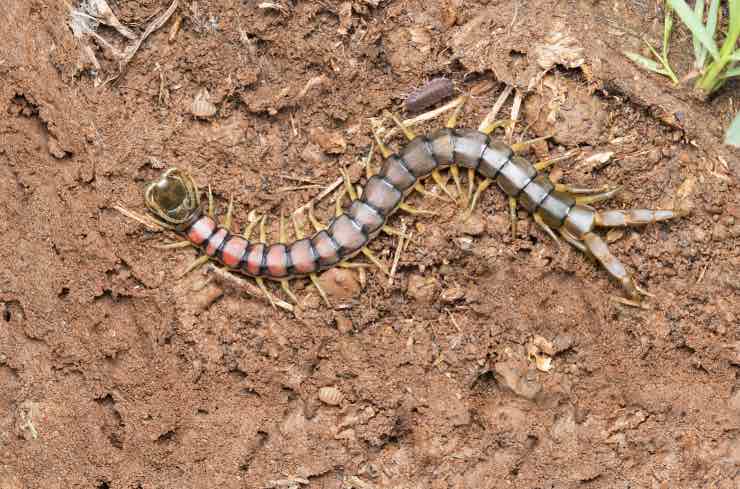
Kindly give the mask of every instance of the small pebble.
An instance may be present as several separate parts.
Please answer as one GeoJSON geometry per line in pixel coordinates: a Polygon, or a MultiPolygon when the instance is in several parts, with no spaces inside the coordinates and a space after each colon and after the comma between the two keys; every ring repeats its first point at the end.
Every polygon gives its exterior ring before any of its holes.
{"type": "Polygon", "coordinates": [[[319,283],[329,298],[340,299],[347,299],[357,297],[362,289],[357,279],[356,273],[352,270],[335,267],[321,274],[319,278],[319,283]]]}
{"type": "Polygon", "coordinates": [[[411,298],[421,302],[431,303],[435,296],[438,284],[436,279],[430,275],[429,277],[418,274],[412,274],[408,279],[407,295],[411,298]]]}

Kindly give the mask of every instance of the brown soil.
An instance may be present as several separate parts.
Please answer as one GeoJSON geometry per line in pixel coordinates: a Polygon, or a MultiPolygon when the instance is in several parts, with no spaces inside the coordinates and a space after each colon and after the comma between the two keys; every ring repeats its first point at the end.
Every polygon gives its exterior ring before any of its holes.
{"type": "MultiPolygon", "coordinates": [[[[433,0],[278,1],[272,9],[255,0],[181,0],[178,13],[146,40],[119,78],[96,88],[89,61],[68,25],[68,8],[60,0],[5,0],[0,13],[0,353],[0,489],[41,488],[305,487],[314,488],[740,488],[740,292],[738,153],[720,145],[739,93],[734,83],[706,103],[629,63],[619,51],[642,49],[632,30],[660,40],[662,15],[652,2],[433,0]],[[343,164],[363,183],[358,163],[370,146],[369,118],[402,108],[405,95],[440,74],[453,80],[460,91],[476,90],[464,113],[464,125],[475,127],[507,84],[527,90],[515,139],[555,134],[534,152],[540,157],[580,148],[582,155],[556,164],[563,181],[592,185],[621,184],[626,190],[607,205],[618,208],[670,206],[679,187],[689,178],[693,212],[685,219],[611,235],[611,249],[654,295],[646,311],[609,300],[620,289],[577,249],[557,245],[522,215],[516,240],[507,232],[507,204],[500,191],[489,188],[472,220],[462,223],[456,206],[417,195],[411,203],[441,212],[433,217],[394,216],[391,224],[414,231],[392,283],[376,270],[327,272],[324,278],[336,305],[329,310],[306,281],[292,284],[303,305],[295,314],[271,308],[264,300],[213,282],[203,270],[177,280],[196,252],[153,248],[167,239],[114,211],[116,203],[143,213],[142,187],[168,165],[182,166],[213,187],[221,211],[232,194],[239,227],[252,209],[275,218],[306,203],[339,176],[343,164]],[[542,79],[541,46],[560,31],[583,49],[584,64],[560,62],[542,79]],[[196,120],[189,112],[193,97],[205,87],[218,111],[214,117],[196,120]],[[551,369],[541,372],[526,354],[534,343],[550,355],[551,369]],[[318,400],[321,387],[337,387],[341,393],[338,406],[318,400]],[[592,165],[585,156],[613,151],[612,159],[592,165]],[[182,14],[182,28],[170,44],[170,26],[182,14]]],[[[119,18],[138,33],[171,2],[164,0],[121,0],[110,3],[119,18]]],[[[676,70],[689,72],[691,48],[687,31],[678,25],[672,49],[676,70]]],[[[101,65],[101,82],[119,71],[115,56],[88,39],[101,65]]],[[[380,236],[370,247],[388,264],[398,239],[380,236]]],[[[100,26],[97,33],[121,51],[129,42],[112,28],[100,26]]],[[[326,220],[334,204],[327,198],[317,210],[326,220]]],[[[444,124],[441,117],[423,126],[426,131],[444,124]]]]}

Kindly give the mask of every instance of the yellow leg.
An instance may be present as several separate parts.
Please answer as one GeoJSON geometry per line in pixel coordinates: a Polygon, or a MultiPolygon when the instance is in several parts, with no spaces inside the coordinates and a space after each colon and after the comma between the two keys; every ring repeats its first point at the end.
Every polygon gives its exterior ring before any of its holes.
{"type": "Polygon", "coordinates": [[[277,308],[275,301],[275,300],[268,290],[262,277],[256,277],[255,279],[259,287],[270,303],[273,308],[277,308]]]}
{"type": "Polygon", "coordinates": [[[454,110],[452,114],[448,120],[445,127],[448,128],[454,128],[457,124],[459,116],[462,112],[463,108],[467,101],[469,97],[464,95],[461,102],[454,110]]]}
{"type": "MultiPolygon", "coordinates": [[[[283,212],[281,210],[279,225],[279,242],[286,244],[289,238],[285,221],[285,217],[283,212]]],[[[280,281],[281,287],[288,297],[289,297],[297,306],[299,302],[297,298],[290,288],[289,280],[285,279],[280,281]]]]}
{"type": "Polygon", "coordinates": [[[326,227],[318,221],[315,216],[313,206],[308,207],[308,216],[309,220],[314,228],[317,232],[322,230],[326,227]]]}
{"type": "MultiPolygon", "coordinates": [[[[474,189],[475,187],[476,177],[476,173],[474,169],[470,168],[468,168],[468,200],[472,202],[474,189]]],[[[471,207],[471,211],[472,213],[472,209],[471,207]]]]}
{"type": "Polygon", "coordinates": [[[209,261],[210,257],[207,255],[202,255],[193,261],[187,268],[179,277],[180,278],[197,269],[209,261]]]}
{"type": "Polygon", "coordinates": [[[519,153],[525,149],[529,146],[535,143],[546,140],[552,137],[552,135],[548,135],[542,137],[536,138],[518,143],[512,144],[511,147],[514,153],[519,153]]]}
{"type": "Polygon", "coordinates": [[[393,154],[391,150],[384,144],[380,136],[375,128],[372,129],[374,138],[377,144],[383,158],[387,158],[393,154]]]}
{"type": "Polygon", "coordinates": [[[455,183],[457,194],[457,198],[461,203],[464,199],[459,172],[459,166],[455,165],[450,166],[449,171],[452,176],[455,183]]]}
{"type": "Polygon", "coordinates": [[[605,201],[611,198],[620,191],[621,191],[621,187],[618,187],[611,190],[599,193],[593,195],[579,196],[575,197],[576,203],[581,204],[588,204],[605,201]]]}
{"type": "Polygon", "coordinates": [[[225,216],[222,224],[224,228],[229,229],[230,229],[232,224],[233,204],[233,196],[231,196],[228,207],[227,212],[225,216]]]}
{"type": "Polygon", "coordinates": [[[256,225],[261,221],[258,217],[256,220],[248,224],[243,234],[243,237],[248,240],[250,240],[251,236],[252,233],[256,225]]]}
{"type": "Polygon", "coordinates": [[[365,161],[365,170],[366,178],[369,178],[368,179],[375,174],[373,170],[371,165],[373,157],[374,151],[374,146],[375,142],[371,143],[371,147],[365,161]]]}
{"type": "Polygon", "coordinates": [[[556,190],[562,192],[579,195],[588,194],[600,193],[605,192],[612,192],[616,193],[617,191],[621,190],[621,187],[611,188],[610,186],[606,185],[596,188],[581,187],[573,185],[563,184],[557,183],[553,184],[556,190]]]}
{"type": "Polygon", "coordinates": [[[477,190],[476,190],[471,199],[470,205],[466,214],[470,216],[474,210],[480,195],[485,190],[489,187],[492,182],[489,178],[485,178],[478,186],[477,190]]]}
{"type": "Polygon", "coordinates": [[[401,203],[398,208],[410,214],[415,215],[438,215],[438,213],[431,211],[426,210],[418,209],[409,205],[405,203],[401,203]]]}
{"type": "Polygon", "coordinates": [[[214,201],[211,187],[209,184],[208,189],[208,216],[213,220],[215,216],[214,201]]]}
{"type": "Polygon", "coordinates": [[[455,200],[455,197],[446,186],[446,182],[443,177],[438,170],[435,169],[431,175],[434,180],[440,187],[451,199],[455,200]]]}
{"type": "Polygon", "coordinates": [[[386,110],[385,115],[391,118],[394,122],[401,130],[405,136],[408,140],[412,140],[417,136],[413,131],[403,124],[403,122],[394,114],[386,110]]]}
{"type": "Polygon", "coordinates": [[[343,213],[343,209],[342,205],[344,196],[346,193],[346,189],[342,189],[344,190],[340,193],[335,202],[335,217],[339,217],[343,213]]]}
{"type": "Polygon", "coordinates": [[[358,196],[352,183],[349,174],[345,168],[339,168],[344,180],[346,190],[349,195],[351,200],[357,200],[358,196]]]}
{"type": "Polygon", "coordinates": [[[535,221],[560,247],[560,240],[550,226],[547,225],[539,214],[535,213],[533,217],[535,221]]]}
{"type": "Polygon", "coordinates": [[[267,239],[266,222],[267,215],[263,215],[263,216],[260,221],[260,238],[259,238],[261,243],[267,243],[267,239]]]}
{"type": "Polygon", "coordinates": [[[515,121],[508,119],[500,119],[502,120],[493,121],[489,124],[483,126],[479,131],[489,135],[499,128],[507,128],[513,125],[515,121]]]}
{"type": "Polygon", "coordinates": [[[428,197],[446,201],[448,200],[447,198],[442,196],[426,190],[420,182],[418,182],[414,185],[413,189],[422,195],[428,197]]]}
{"type": "MultiPolygon", "coordinates": [[[[332,307],[325,292],[321,286],[316,273],[310,273],[309,277],[311,281],[314,285],[325,303],[328,307],[332,307]]],[[[293,215],[292,220],[296,237],[298,239],[303,239],[305,236],[302,229],[297,220],[295,215],[293,215]]]]}
{"type": "Polygon", "coordinates": [[[177,249],[184,248],[192,246],[192,242],[185,240],[176,242],[157,245],[154,245],[154,248],[159,249],[177,249]]]}
{"type": "Polygon", "coordinates": [[[513,197],[508,197],[509,205],[509,209],[511,225],[512,236],[513,240],[517,238],[517,223],[518,219],[517,214],[517,200],[513,197]]]}
{"type": "Polygon", "coordinates": [[[366,247],[361,250],[364,255],[376,266],[386,275],[390,275],[389,270],[385,266],[375,255],[375,254],[366,247]]]}
{"type": "Polygon", "coordinates": [[[555,163],[561,161],[566,160],[573,156],[574,154],[571,150],[562,155],[557,157],[551,158],[536,162],[533,166],[536,168],[539,173],[551,166],[555,163]]]}
{"type": "Polygon", "coordinates": [[[408,235],[403,232],[404,231],[399,230],[387,225],[386,225],[382,227],[382,231],[386,233],[387,235],[391,235],[400,237],[404,238],[408,238],[408,235]]]}

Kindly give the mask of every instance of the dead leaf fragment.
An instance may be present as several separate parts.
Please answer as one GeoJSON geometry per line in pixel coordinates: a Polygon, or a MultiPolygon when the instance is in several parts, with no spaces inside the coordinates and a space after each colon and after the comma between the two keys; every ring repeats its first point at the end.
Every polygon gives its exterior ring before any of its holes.
{"type": "Polygon", "coordinates": [[[535,46],[534,51],[534,56],[541,69],[548,70],[556,65],[560,65],[570,68],[576,68],[581,66],[584,62],[584,49],[580,44],[578,40],[561,32],[555,31],[548,34],[544,39],[542,43],[535,46]]]}

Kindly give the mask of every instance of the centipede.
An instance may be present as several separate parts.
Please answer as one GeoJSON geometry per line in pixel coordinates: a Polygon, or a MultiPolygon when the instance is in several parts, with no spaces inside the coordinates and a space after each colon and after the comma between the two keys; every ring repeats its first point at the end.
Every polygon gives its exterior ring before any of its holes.
{"type": "Polygon", "coordinates": [[[149,213],[163,228],[173,231],[183,239],[170,247],[193,246],[202,254],[187,270],[192,270],[209,261],[215,262],[228,271],[254,278],[270,302],[275,304],[264,280],[278,281],[294,303],[298,301],[290,289],[288,281],[300,277],[310,278],[328,305],[330,304],[317,279],[317,274],[345,263],[360,253],[377,262],[367,245],[388,227],[389,218],[397,211],[419,212],[404,201],[413,191],[426,192],[420,183],[431,176],[447,194],[453,195],[440,171],[449,170],[459,194],[463,193],[460,171],[468,171],[468,197],[465,205],[468,215],[475,208],[481,193],[494,183],[508,198],[514,227],[518,209],[523,208],[543,230],[559,244],[561,239],[595,259],[622,288],[627,302],[638,305],[650,294],[640,286],[624,264],[610,251],[606,242],[596,231],[600,228],[608,228],[644,225],[681,217],[686,213],[678,209],[618,209],[599,210],[589,204],[609,199],[621,189],[604,187],[592,189],[552,182],[546,170],[551,162],[531,162],[519,153],[522,145],[508,145],[494,136],[495,130],[506,123],[486,118],[477,129],[456,127],[465,100],[464,96],[443,127],[428,134],[417,135],[394,114],[386,112],[406,138],[406,143],[395,152],[386,145],[377,128],[373,128],[374,142],[383,158],[379,172],[369,175],[360,196],[346,180],[351,202],[324,226],[313,218],[315,231],[309,236],[303,235],[296,226],[296,239],[289,241],[281,230],[280,242],[268,243],[263,224],[260,236],[252,240],[253,221],[241,235],[231,231],[233,201],[221,222],[215,216],[212,194],[209,189],[206,209],[200,191],[191,174],[176,167],[169,168],[144,188],[144,201],[149,213]]]}

